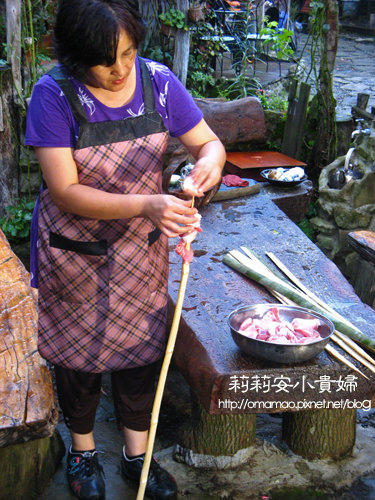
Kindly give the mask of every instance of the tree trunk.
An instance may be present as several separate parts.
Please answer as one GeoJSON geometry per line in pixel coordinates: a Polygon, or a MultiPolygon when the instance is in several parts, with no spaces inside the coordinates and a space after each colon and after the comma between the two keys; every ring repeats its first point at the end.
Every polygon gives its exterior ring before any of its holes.
{"type": "Polygon", "coordinates": [[[21,65],[21,0],[6,0],[6,10],[7,24],[6,28],[7,32],[7,41],[8,61],[11,66],[14,84],[19,94],[21,94],[22,90],[21,65]]]}
{"type": "Polygon", "coordinates": [[[19,158],[19,147],[15,136],[19,136],[19,113],[14,101],[13,84],[13,80],[10,67],[0,67],[0,86],[1,90],[0,107],[0,217],[4,215],[6,206],[14,204],[19,193],[19,174],[18,170],[19,158]]]}
{"type": "Polygon", "coordinates": [[[211,415],[202,407],[193,393],[191,393],[192,411],[192,416],[191,429],[188,430],[183,437],[183,445],[196,453],[208,455],[221,456],[219,455],[232,456],[241,449],[247,448],[253,445],[255,440],[256,420],[256,415],[251,414],[229,415],[211,415]]]}
{"type": "MultiPolygon", "coordinates": [[[[174,58],[173,67],[173,71],[183,84],[186,85],[189,56],[190,35],[188,31],[180,29],[177,32],[175,39],[174,58]]],[[[187,15],[187,13],[189,6],[189,0],[177,0],[176,7],[187,15]]]]}
{"type": "Polygon", "coordinates": [[[311,459],[331,458],[335,459],[343,457],[351,452],[355,443],[356,431],[356,409],[320,409],[318,410],[309,410],[292,413],[285,413],[283,417],[283,438],[293,452],[306,458],[311,459]]]}
{"type": "Polygon", "coordinates": [[[35,500],[39,499],[43,491],[53,476],[65,453],[65,447],[62,439],[59,433],[56,431],[51,437],[47,437],[5,447],[0,449],[0,499],[35,500]]]}
{"type": "Polygon", "coordinates": [[[320,55],[319,88],[316,97],[319,114],[319,118],[317,132],[314,149],[314,165],[320,169],[329,164],[335,159],[337,150],[336,115],[336,101],[333,94],[333,73],[337,51],[338,39],[338,8],[336,0],[325,0],[325,23],[322,30],[322,34],[320,55]]]}

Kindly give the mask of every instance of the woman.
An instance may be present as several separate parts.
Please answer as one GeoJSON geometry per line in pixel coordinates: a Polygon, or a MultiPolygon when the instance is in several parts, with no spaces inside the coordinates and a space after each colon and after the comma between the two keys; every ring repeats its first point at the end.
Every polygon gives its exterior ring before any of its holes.
{"type": "MultiPolygon", "coordinates": [[[[168,133],[179,138],[197,161],[191,174],[193,185],[191,195],[199,196],[219,182],[225,159],[224,147],[207,125],[191,97],[167,67],[137,57],[137,49],[144,38],[145,30],[135,2],[122,0],[61,0],[55,24],[55,47],[59,65],[36,84],[28,111],[26,144],[34,146],[43,174],[44,186],[39,199],[38,234],[38,262],[32,261],[33,284],[39,281],[39,348],[41,355],[54,365],[58,399],[73,441],[68,456],[68,481],[75,495],[82,499],[104,498],[105,490],[102,469],[98,462],[93,433],[94,420],[100,392],[101,372],[111,372],[113,397],[118,427],[124,431],[125,444],[120,470],[125,478],[139,481],[146,444],[154,393],[155,364],[163,355],[166,338],[166,313],[168,266],[168,240],[190,230],[196,219],[197,210],[189,202],[161,192],[161,171],[168,133]]],[[[176,498],[177,487],[172,477],[153,460],[145,493],[153,498],[176,498]]]]}

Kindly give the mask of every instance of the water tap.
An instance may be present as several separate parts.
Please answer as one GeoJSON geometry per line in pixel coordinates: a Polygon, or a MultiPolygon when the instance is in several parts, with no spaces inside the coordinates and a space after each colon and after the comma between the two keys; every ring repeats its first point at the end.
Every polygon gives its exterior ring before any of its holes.
{"type": "Polygon", "coordinates": [[[364,130],[363,125],[364,119],[362,118],[358,118],[357,120],[356,118],[357,129],[352,132],[351,139],[353,139],[358,135],[363,135],[367,136],[371,135],[371,129],[369,128],[365,128],[364,130]]]}

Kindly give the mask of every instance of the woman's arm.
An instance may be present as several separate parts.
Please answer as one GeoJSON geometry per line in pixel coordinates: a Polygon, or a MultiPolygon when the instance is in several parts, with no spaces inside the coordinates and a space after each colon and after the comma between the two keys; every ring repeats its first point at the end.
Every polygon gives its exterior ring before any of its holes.
{"type": "Polygon", "coordinates": [[[188,194],[198,196],[202,196],[204,192],[217,184],[220,180],[226,157],[225,148],[214,132],[210,128],[203,118],[193,129],[179,137],[180,140],[193,156],[196,160],[195,166],[189,177],[191,177],[196,191],[188,194]]]}
{"type": "Polygon", "coordinates": [[[71,148],[52,148],[40,147],[35,149],[43,174],[44,179],[47,185],[53,200],[60,210],[85,217],[104,220],[140,217],[148,218],[165,234],[169,237],[176,237],[188,230],[187,226],[193,224],[196,220],[194,216],[197,212],[196,208],[191,208],[189,201],[179,199],[170,195],[148,195],[108,193],[79,183],[77,170],[71,148]]]}

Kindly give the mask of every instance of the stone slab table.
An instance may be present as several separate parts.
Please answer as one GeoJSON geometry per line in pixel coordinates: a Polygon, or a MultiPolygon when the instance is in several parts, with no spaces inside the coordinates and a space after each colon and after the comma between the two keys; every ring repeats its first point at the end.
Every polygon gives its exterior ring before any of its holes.
{"type": "MultiPolygon", "coordinates": [[[[320,457],[338,457],[350,452],[355,441],[355,405],[375,397],[375,376],[364,367],[367,380],[324,352],[310,361],[292,365],[283,365],[259,360],[242,353],[232,339],[227,321],[230,312],[243,305],[278,302],[264,288],[223,264],[222,259],[227,252],[245,245],[266,259],[265,252],[271,251],[314,293],[370,337],[375,338],[375,311],[361,301],[339,270],[273,201],[287,196],[287,192],[262,186],[261,193],[249,197],[213,203],[201,209],[203,231],[192,245],[195,255],[191,264],[180,325],[174,353],[174,362],[189,384],[192,392],[193,412],[192,428],[182,438],[184,445],[196,452],[215,455],[231,455],[255,442],[255,413],[270,413],[283,411],[284,438],[292,449],[303,456],[320,457]],[[310,406],[315,401],[318,407],[310,406]]],[[[180,282],[181,260],[171,243],[169,288],[171,317],[177,297],[180,282]]],[[[302,186],[288,196],[297,198],[302,186]]],[[[293,202],[288,209],[293,211],[293,202]]]]}

